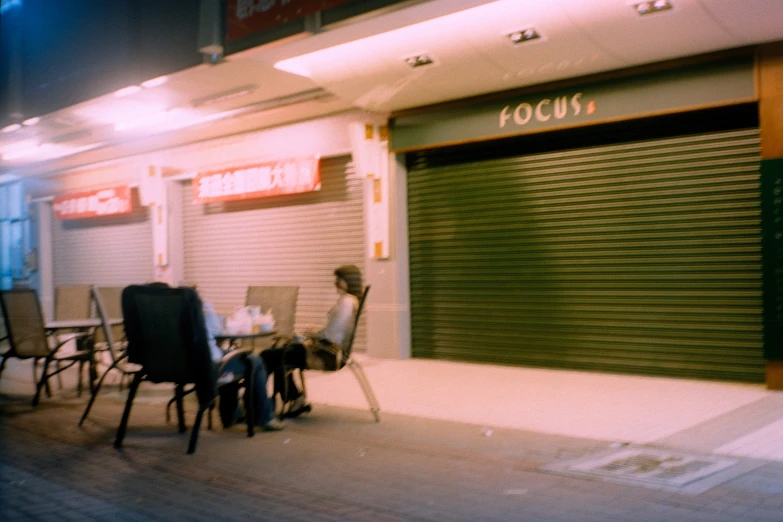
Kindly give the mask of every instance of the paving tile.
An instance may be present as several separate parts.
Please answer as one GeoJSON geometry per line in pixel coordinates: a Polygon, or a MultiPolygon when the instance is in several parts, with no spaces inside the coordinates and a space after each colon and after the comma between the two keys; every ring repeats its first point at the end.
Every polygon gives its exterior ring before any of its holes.
{"type": "MultiPolygon", "coordinates": [[[[178,434],[174,424],[165,424],[160,397],[170,396],[170,389],[150,390],[150,400],[135,404],[123,451],[111,447],[123,404],[121,397],[101,397],[87,423],[80,429],[76,424],[86,400],[52,398],[33,412],[26,399],[0,394],[0,480],[1,520],[67,519],[80,515],[85,519],[134,521],[171,520],[379,521],[500,522],[515,520],[552,521],[644,522],[658,520],[733,522],[740,519],[781,522],[783,464],[770,461],[697,496],[559,475],[543,469],[548,464],[586,457],[609,450],[613,441],[493,426],[491,437],[480,425],[386,412],[381,423],[370,421],[365,410],[319,404],[311,415],[291,422],[283,433],[259,433],[249,440],[241,430],[202,430],[196,455],[185,455],[188,435],[178,434]],[[35,500],[39,484],[46,484],[47,495],[34,516],[20,509],[35,500]]],[[[746,402],[747,397],[737,401],[726,399],[726,407],[746,402]]],[[[193,404],[188,403],[188,422],[192,424],[193,404]]]]}

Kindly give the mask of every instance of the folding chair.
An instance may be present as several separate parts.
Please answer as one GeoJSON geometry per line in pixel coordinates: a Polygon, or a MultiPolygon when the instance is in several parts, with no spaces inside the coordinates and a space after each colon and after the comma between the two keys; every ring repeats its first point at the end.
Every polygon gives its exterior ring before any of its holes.
{"type": "MultiPolygon", "coordinates": [[[[341,350],[334,354],[335,356],[336,365],[335,369],[321,370],[318,371],[333,372],[338,371],[344,367],[348,367],[351,371],[359,384],[368,403],[370,410],[374,417],[376,422],[380,422],[380,406],[375,396],[361,365],[352,356],[352,349],[355,336],[363,309],[371,286],[367,285],[364,290],[358,306],[351,335],[341,350]]],[[[299,370],[299,376],[302,387],[302,392],[306,397],[306,387],[304,371],[295,368],[287,368],[286,373],[293,372],[299,370]]],[[[285,404],[284,402],[280,414],[280,418],[285,415],[285,404]]],[[[287,377],[284,381],[286,387],[289,385],[287,377]]],[[[284,396],[288,397],[288,391],[286,388],[284,396]]]]}
{"type": "MultiPolygon", "coordinates": [[[[133,401],[141,381],[174,383],[179,429],[181,433],[186,431],[183,406],[184,389],[187,384],[194,384],[199,406],[196,415],[187,452],[192,455],[195,451],[203,413],[211,407],[217,394],[217,368],[211,359],[201,301],[194,289],[185,287],[175,288],[155,284],[129,286],[122,292],[122,308],[127,342],[127,361],[140,366],[131,383],[125,407],[114,444],[117,449],[122,447],[133,401]]],[[[246,393],[248,402],[247,423],[249,436],[253,436],[252,393],[246,393]]],[[[243,381],[248,389],[252,389],[253,368],[251,364],[246,364],[247,370],[243,381]]],[[[244,357],[250,350],[238,350],[230,353],[229,357],[244,357]]]]}
{"type": "Polygon", "coordinates": [[[299,286],[249,286],[246,295],[246,306],[259,306],[263,314],[271,310],[275,321],[275,328],[278,332],[276,337],[270,339],[269,346],[264,346],[263,349],[288,341],[293,336],[295,325],[295,320],[299,286]]]}
{"type": "Polygon", "coordinates": [[[81,285],[60,285],[55,288],[55,301],[54,320],[60,320],[82,319],[91,317],[91,285],[85,284],[81,285]]]}
{"type": "MultiPolygon", "coordinates": [[[[55,300],[54,319],[58,321],[63,320],[68,320],[85,319],[91,317],[91,285],[87,284],[76,284],[72,285],[59,285],[55,287],[55,300]]],[[[75,329],[70,330],[66,329],[59,329],[56,334],[57,343],[63,342],[65,344],[69,340],[74,338],[73,333],[79,331],[75,329]]],[[[57,375],[59,388],[62,388],[61,374],[57,375]]]]}
{"type": "Polygon", "coordinates": [[[78,363],[79,367],[78,393],[82,392],[82,376],[84,363],[88,363],[91,378],[90,387],[92,388],[92,376],[95,374],[91,332],[74,333],[67,340],[54,342],[54,346],[50,347],[50,338],[57,337],[47,335],[38,297],[34,289],[16,289],[0,291],[0,300],[6,332],[6,339],[10,347],[3,355],[3,359],[0,365],[0,376],[8,358],[33,359],[33,379],[36,384],[36,391],[32,405],[37,406],[42,388],[46,387],[47,395],[51,396],[48,379],[78,363]],[[77,351],[67,354],[61,354],[60,349],[75,336],[77,341],[77,351]],[[44,360],[40,380],[37,376],[37,367],[40,360],[44,360]],[[55,371],[49,373],[49,366],[53,361],[56,365],[55,371]]]}
{"type": "MultiPolygon", "coordinates": [[[[102,341],[102,350],[109,354],[110,364],[98,380],[91,392],[91,397],[79,422],[80,427],[88,415],[107,375],[114,370],[120,372],[120,383],[121,387],[125,377],[131,377],[139,369],[137,365],[130,364],[126,359],[127,355],[124,342],[115,338],[116,327],[124,328],[122,324],[118,325],[110,325],[110,318],[116,318],[122,315],[121,309],[114,309],[114,315],[110,316],[103,298],[103,292],[97,287],[93,287],[91,291],[97,314],[101,321],[101,326],[95,333],[96,340],[100,332],[102,341]]],[[[98,346],[97,339],[95,343],[98,346]]]]}
{"type": "MultiPolygon", "coordinates": [[[[106,317],[114,318],[118,318],[122,317],[121,296],[124,287],[105,287],[100,286],[96,287],[92,287],[90,293],[92,300],[96,305],[96,312],[100,316],[100,312],[97,308],[98,300],[100,302],[106,317]]],[[[117,324],[111,326],[114,342],[122,344],[125,340],[125,334],[123,324],[117,324]]],[[[99,329],[96,333],[96,344],[100,345],[106,341],[106,336],[103,329],[99,329]]]]}

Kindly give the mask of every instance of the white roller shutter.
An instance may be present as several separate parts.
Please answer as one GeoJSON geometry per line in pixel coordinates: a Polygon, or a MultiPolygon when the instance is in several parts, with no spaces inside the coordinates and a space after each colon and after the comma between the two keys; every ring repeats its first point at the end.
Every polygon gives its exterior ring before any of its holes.
{"type": "MultiPolygon", "coordinates": [[[[311,193],[202,205],[193,203],[191,182],[185,183],[183,201],[185,281],[197,285],[203,297],[213,302],[219,313],[229,313],[244,303],[247,287],[251,285],[300,285],[295,328],[300,329],[311,324],[323,324],[327,312],[336,300],[333,272],[339,265],[354,264],[364,270],[363,180],[356,176],[349,156],[321,159],[322,190],[311,193]]],[[[356,336],[354,350],[364,351],[367,343],[363,321],[356,336]]]]}
{"type": "Polygon", "coordinates": [[[134,209],[130,214],[110,217],[75,220],[52,220],[53,281],[55,286],[70,284],[92,284],[106,286],[118,286],[152,281],[154,274],[151,223],[148,217],[148,208],[140,206],[135,196],[134,209]]]}

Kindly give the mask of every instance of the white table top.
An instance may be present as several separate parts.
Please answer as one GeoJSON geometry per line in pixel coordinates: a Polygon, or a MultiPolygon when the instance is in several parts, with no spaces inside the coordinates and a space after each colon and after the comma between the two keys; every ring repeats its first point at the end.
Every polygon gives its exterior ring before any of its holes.
{"type": "Polygon", "coordinates": [[[253,339],[273,336],[277,334],[277,330],[269,330],[267,331],[263,331],[248,333],[239,333],[221,332],[213,336],[217,342],[221,342],[227,340],[231,341],[234,340],[253,339]]]}

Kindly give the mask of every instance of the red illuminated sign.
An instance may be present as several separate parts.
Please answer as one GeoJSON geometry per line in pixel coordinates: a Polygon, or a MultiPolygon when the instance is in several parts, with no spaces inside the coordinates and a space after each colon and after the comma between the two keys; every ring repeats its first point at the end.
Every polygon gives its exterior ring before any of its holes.
{"type": "Polygon", "coordinates": [[[306,157],[254,164],[197,174],[193,181],[194,199],[195,203],[205,203],[251,199],[271,196],[309,192],[320,190],[321,186],[318,157],[306,157]]]}
{"type": "Polygon", "coordinates": [[[56,196],[53,201],[53,207],[56,217],[61,220],[92,218],[113,215],[130,213],[132,209],[131,191],[129,186],[118,186],[118,187],[74,193],[56,196]]]}
{"type": "Polygon", "coordinates": [[[227,0],[227,23],[226,42],[230,42],[273,27],[295,20],[303,18],[307,15],[343,4],[354,0],[227,0]]]}

